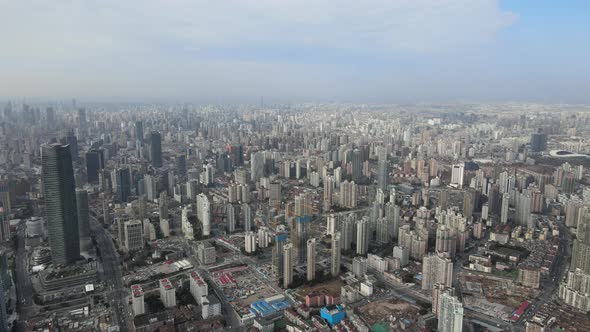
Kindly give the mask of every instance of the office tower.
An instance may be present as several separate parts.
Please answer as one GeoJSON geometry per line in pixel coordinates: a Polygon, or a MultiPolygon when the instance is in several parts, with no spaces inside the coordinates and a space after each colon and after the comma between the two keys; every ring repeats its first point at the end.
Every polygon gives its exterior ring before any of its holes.
{"type": "Polygon", "coordinates": [[[162,158],[161,135],[160,133],[156,131],[152,131],[150,135],[150,156],[152,165],[154,168],[158,168],[162,167],[162,158]]]}
{"type": "Polygon", "coordinates": [[[294,249],[292,243],[288,243],[283,246],[283,288],[289,288],[293,281],[294,257],[294,252],[293,254],[294,249]]]}
{"type": "Polygon", "coordinates": [[[143,248],[144,243],[143,236],[144,236],[143,231],[143,226],[142,221],[138,220],[129,220],[124,222],[124,238],[125,248],[127,252],[139,250],[143,248]]]}
{"type": "Polygon", "coordinates": [[[340,186],[340,190],[341,206],[347,208],[352,209],[356,208],[357,204],[356,194],[357,186],[354,181],[350,182],[346,179],[340,186]]]}
{"type": "Polygon", "coordinates": [[[531,148],[531,152],[539,152],[543,151],[547,149],[547,134],[543,133],[542,129],[538,129],[537,132],[533,133],[531,136],[530,144],[531,148]]]}
{"type": "Polygon", "coordinates": [[[334,180],[333,176],[327,176],[324,181],[324,191],[323,193],[324,197],[323,203],[324,201],[323,207],[324,211],[330,211],[332,207],[333,203],[334,180]]]}
{"type": "Polygon", "coordinates": [[[239,209],[238,211],[239,206],[231,204],[227,204],[226,206],[227,230],[228,233],[232,233],[235,232],[237,222],[239,214],[239,209]]]}
{"type": "Polygon", "coordinates": [[[333,214],[331,214],[327,216],[326,229],[326,234],[329,235],[333,236],[336,233],[337,229],[336,220],[336,216],[333,214]]]}
{"type": "Polygon", "coordinates": [[[334,278],[340,274],[341,250],[341,239],[340,232],[336,232],[336,233],[332,235],[331,248],[331,274],[334,278]]]}
{"type": "Polygon", "coordinates": [[[391,201],[385,204],[385,216],[387,220],[388,224],[388,230],[390,238],[397,239],[398,237],[398,233],[400,222],[400,208],[391,201]]]}
{"type": "Polygon", "coordinates": [[[159,281],[159,287],[160,299],[165,307],[168,308],[174,307],[176,306],[176,302],[175,289],[172,284],[172,283],[169,279],[165,278],[160,280],[159,281]]]}
{"type": "Polygon", "coordinates": [[[118,202],[124,203],[128,202],[129,197],[131,194],[131,173],[128,167],[118,168],[116,171],[116,198],[118,202]]]}
{"type": "Polygon", "coordinates": [[[0,331],[8,331],[8,326],[7,307],[6,307],[9,301],[5,298],[5,291],[10,288],[5,283],[5,282],[4,278],[0,278],[0,331]]]}
{"type": "Polygon", "coordinates": [[[187,171],[186,166],[186,156],[184,155],[178,155],[175,160],[176,166],[176,171],[178,175],[183,177],[186,176],[187,171]]]}
{"type": "Polygon", "coordinates": [[[55,124],[55,109],[54,111],[53,107],[47,107],[46,110],[46,118],[47,124],[50,128],[51,127],[55,124]]]}
{"type": "Polygon", "coordinates": [[[205,194],[201,193],[202,194],[197,195],[197,216],[202,225],[202,236],[210,236],[210,224],[211,210],[210,203],[208,198],[205,194]]]}
{"type": "Polygon", "coordinates": [[[244,162],[243,147],[242,145],[227,145],[226,147],[226,151],[227,153],[230,157],[234,166],[238,167],[243,166],[244,162]]]}
{"type": "Polygon", "coordinates": [[[451,287],[452,283],[453,271],[453,262],[448,258],[444,258],[440,256],[435,254],[434,254],[423,257],[423,259],[422,289],[426,290],[433,288],[434,284],[439,283],[448,287],[451,287]]]}
{"type": "Polygon", "coordinates": [[[8,213],[5,211],[4,207],[2,207],[0,202],[0,242],[10,241],[11,237],[10,225],[10,221],[8,217],[8,213]]]}
{"type": "Polygon", "coordinates": [[[141,285],[137,284],[131,286],[132,298],[132,307],[134,316],[142,315],[146,313],[145,308],[144,293],[141,287],[141,285]]]}
{"type": "Polygon", "coordinates": [[[77,161],[79,159],[78,140],[73,131],[72,130],[68,130],[64,139],[62,139],[62,143],[63,143],[69,146],[71,153],[72,159],[73,161],[77,161]]]}
{"type": "Polygon", "coordinates": [[[71,152],[68,145],[52,144],[50,145],[44,145],[42,149],[42,170],[43,190],[46,206],[46,212],[50,246],[51,247],[53,264],[70,264],[75,262],[80,256],[80,243],[75,190],[74,174],[72,165],[71,152]]]}
{"type": "Polygon", "coordinates": [[[167,219],[168,217],[168,197],[165,191],[162,191],[159,196],[158,203],[159,211],[159,215],[160,219],[167,219]]]}
{"type": "Polygon", "coordinates": [[[362,158],[361,151],[357,149],[356,149],[352,151],[351,164],[351,168],[352,180],[357,182],[360,180],[362,173],[362,158]]]}
{"type": "Polygon", "coordinates": [[[305,256],[307,240],[309,239],[311,218],[310,216],[295,217],[295,231],[293,234],[292,244],[294,247],[294,251],[293,255],[300,263],[304,263],[306,256],[305,256]]]}
{"type": "Polygon", "coordinates": [[[256,238],[257,238],[255,233],[251,231],[247,231],[245,235],[245,252],[248,253],[252,253],[256,251],[256,238]]]}
{"type": "Polygon", "coordinates": [[[87,124],[86,113],[86,109],[84,108],[79,108],[78,111],[78,119],[77,117],[78,122],[78,126],[81,132],[84,132],[84,128],[85,129],[87,124]]]}
{"type": "Polygon", "coordinates": [[[295,163],[295,178],[297,179],[301,179],[302,176],[301,171],[302,167],[301,166],[302,161],[299,159],[297,159],[295,163]]]}
{"type": "Polygon", "coordinates": [[[490,187],[488,194],[488,212],[493,215],[499,215],[501,211],[501,197],[499,191],[499,186],[496,184],[492,184],[490,187]]]}
{"type": "Polygon", "coordinates": [[[306,268],[307,276],[307,281],[311,281],[315,279],[316,271],[316,240],[317,239],[313,238],[307,241],[307,270],[306,268]]]}
{"type": "Polygon", "coordinates": [[[262,152],[255,152],[251,157],[250,164],[251,162],[251,178],[252,182],[256,182],[261,179],[260,178],[264,176],[264,168],[265,160],[264,153],[262,152]]]}
{"type": "Polygon", "coordinates": [[[252,227],[252,213],[250,205],[244,202],[241,206],[241,211],[243,216],[243,220],[244,230],[246,231],[250,231],[252,227]]]}
{"type": "Polygon", "coordinates": [[[388,182],[388,174],[389,176],[388,169],[388,162],[385,158],[385,160],[379,160],[378,163],[378,172],[377,177],[378,183],[377,188],[382,189],[380,190],[385,191],[387,190],[388,182]]]}
{"type": "Polygon", "coordinates": [[[12,210],[12,198],[10,193],[10,189],[9,182],[6,180],[1,180],[0,183],[0,204],[4,209],[4,213],[9,214],[10,214],[11,210],[12,210]]]}
{"type": "Polygon", "coordinates": [[[509,193],[504,193],[502,196],[501,210],[500,221],[502,224],[506,224],[508,220],[509,207],[510,195],[509,193]]]}
{"type": "Polygon", "coordinates": [[[272,207],[276,208],[280,208],[281,203],[282,199],[281,194],[281,183],[277,182],[274,182],[269,184],[269,205],[272,207]]]}
{"type": "Polygon", "coordinates": [[[86,156],[87,179],[88,183],[95,184],[99,183],[99,174],[98,176],[100,170],[104,169],[105,165],[104,149],[92,149],[86,153],[85,158],[86,156]]]}
{"type": "Polygon", "coordinates": [[[357,256],[353,258],[352,265],[352,271],[354,275],[358,278],[361,278],[365,276],[367,271],[367,259],[361,256],[357,256]]]}
{"type": "Polygon", "coordinates": [[[369,222],[367,217],[363,217],[361,220],[357,221],[356,226],[356,255],[366,255],[368,251],[369,237],[369,222]]]}
{"type": "Polygon", "coordinates": [[[186,184],[186,195],[189,202],[194,202],[196,199],[198,193],[199,185],[197,180],[191,179],[186,184]]]}
{"type": "Polygon", "coordinates": [[[281,232],[277,232],[275,236],[275,244],[272,251],[272,267],[273,271],[276,276],[283,276],[283,253],[284,252],[283,248],[287,240],[287,235],[281,232]]]}
{"type": "Polygon", "coordinates": [[[464,179],[464,164],[457,164],[452,166],[451,185],[452,185],[458,188],[462,188],[464,179]]]}
{"type": "Polygon", "coordinates": [[[88,251],[92,245],[90,234],[89,216],[88,193],[86,190],[76,190],[76,209],[78,218],[78,222],[80,243],[81,250],[88,251]]]}
{"type": "Polygon", "coordinates": [[[146,195],[148,200],[154,202],[156,201],[158,193],[158,178],[155,176],[151,176],[153,175],[145,174],[143,180],[144,184],[145,194],[146,195]]]}
{"type": "Polygon", "coordinates": [[[463,306],[459,299],[455,296],[453,294],[452,290],[447,290],[440,295],[439,302],[439,309],[437,317],[438,319],[438,332],[462,332],[463,328],[463,315],[464,311],[463,306]]]}
{"type": "Polygon", "coordinates": [[[143,142],[144,136],[143,122],[141,121],[136,121],[135,124],[135,139],[138,141],[143,142]]]}

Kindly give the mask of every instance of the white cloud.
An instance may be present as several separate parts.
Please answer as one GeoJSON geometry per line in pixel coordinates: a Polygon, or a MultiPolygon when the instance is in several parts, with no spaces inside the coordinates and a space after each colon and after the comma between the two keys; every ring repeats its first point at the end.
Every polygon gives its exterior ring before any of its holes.
{"type": "Polygon", "coordinates": [[[289,45],[293,47],[314,47],[344,49],[365,49],[366,53],[400,51],[433,52],[492,40],[497,31],[513,23],[517,16],[500,8],[497,0],[314,0],[214,0],[74,1],[34,1],[30,0],[12,1],[7,0],[0,12],[0,50],[5,54],[24,54],[42,51],[57,56],[71,55],[77,52],[112,51],[149,47],[150,43],[166,40],[186,43],[189,48],[261,46],[289,45]]]}
{"type": "MultiPolygon", "coordinates": [[[[438,54],[451,50],[467,50],[492,42],[499,31],[515,22],[517,15],[500,8],[498,0],[196,0],[54,0],[0,0],[0,94],[7,95],[105,96],[146,95],[248,95],[260,93],[283,95],[312,95],[354,93],[359,87],[355,80],[362,81],[365,93],[372,93],[371,82],[379,82],[378,88],[387,93],[392,70],[386,73],[357,73],[353,65],[325,65],[325,61],[298,61],[292,57],[278,63],[243,54],[242,50],[310,50],[320,58],[325,54],[349,54],[385,58],[399,54],[435,58],[438,54]],[[232,53],[216,60],[204,57],[199,51],[219,50],[232,53]]],[[[392,85],[403,85],[407,79],[402,77],[392,85]]],[[[413,76],[407,70],[403,70],[406,76],[413,76]]]]}

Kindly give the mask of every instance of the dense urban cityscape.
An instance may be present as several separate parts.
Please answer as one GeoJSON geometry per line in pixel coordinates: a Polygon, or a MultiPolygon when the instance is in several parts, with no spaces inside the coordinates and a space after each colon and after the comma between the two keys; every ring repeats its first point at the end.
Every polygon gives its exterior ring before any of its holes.
{"type": "Polygon", "coordinates": [[[0,0],[0,332],[590,332],[590,14],[589,0],[61,0],[0,0]]]}
{"type": "Polygon", "coordinates": [[[590,107],[581,105],[516,103],[378,104],[311,103],[242,105],[165,103],[84,103],[75,99],[67,102],[27,102],[11,100],[0,107],[0,331],[527,331],[590,331],[590,159],[590,107]]]}

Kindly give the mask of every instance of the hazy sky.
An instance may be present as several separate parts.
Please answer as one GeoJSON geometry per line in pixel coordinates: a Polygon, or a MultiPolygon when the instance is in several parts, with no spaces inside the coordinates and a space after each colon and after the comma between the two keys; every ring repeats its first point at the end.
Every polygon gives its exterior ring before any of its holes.
{"type": "Polygon", "coordinates": [[[590,102],[590,1],[520,0],[503,1],[483,0],[171,0],[164,1],[88,0],[52,1],[0,0],[0,97],[96,98],[165,98],[222,99],[226,96],[257,100],[262,94],[267,99],[395,102],[464,100],[475,101],[523,100],[557,102],[590,102]]]}

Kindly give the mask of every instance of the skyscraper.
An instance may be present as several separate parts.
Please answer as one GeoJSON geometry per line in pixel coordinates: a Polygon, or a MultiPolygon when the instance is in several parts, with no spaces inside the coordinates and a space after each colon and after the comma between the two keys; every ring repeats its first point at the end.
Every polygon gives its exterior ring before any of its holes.
{"type": "Polygon", "coordinates": [[[346,179],[340,186],[340,190],[341,206],[347,208],[351,209],[356,208],[357,204],[356,196],[357,186],[354,181],[350,182],[346,179]]]}
{"type": "Polygon", "coordinates": [[[72,160],[76,162],[79,158],[78,144],[78,140],[73,131],[74,130],[68,130],[64,139],[63,138],[64,144],[68,144],[71,151],[72,160]]]}
{"type": "Polygon", "coordinates": [[[378,163],[378,172],[377,176],[378,182],[378,188],[384,191],[387,189],[388,181],[388,162],[385,158],[385,160],[379,160],[378,163]]]}
{"type": "Polygon", "coordinates": [[[135,126],[135,139],[138,141],[143,142],[143,133],[144,135],[143,122],[141,121],[136,121],[135,126]]]}
{"type": "Polygon", "coordinates": [[[178,155],[175,160],[176,164],[176,171],[179,176],[186,176],[187,171],[186,166],[186,157],[183,153],[182,155],[178,155]]]}
{"type": "Polygon", "coordinates": [[[46,212],[50,245],[54,264],[69,264],[74,262],[80,257],[80,242],[76,201],[74,174],[72,165],[71,152],[68,145],[54,144],[49,145],[44,145],[42,149],[42,169],[43,189],[46,205],[46,212]]]}
{"type": "Polygon", "coordinates": [[[362,173],[362,155],[360,150],[356,149],[352,151],[351,166],[351,168],[352,180],[358,182],[361,177],[362,173]]]}
{"type": "Polygon", "coordinates": [[[129,197],[131,193],[131,176],[129,168],[125,167],[126,168],[120,168],[116,170],[116,197],[118,201],[123,203],[127,202],[129,197]]]}
{"type": "Polygon", "coordinates": [[[283,246],[283,287],[288,288],[292,284],[293,280],[294,258],[293,249],[293,245],[290,243],[288,243],[283,246]]]}
{"type": "Polygon", "coordinates": [[[451,186],[452,184],[458,188],[462,188],[464,179],[464,164],[457,164],[452,166],[451,182],[451,186]]]}
{"type": "Polygon", "coordinates": [[[367,217],[363,217],[361,220],[357,221],[356,226],[356,251],[357,255],[366,255],[368,251],[369,233],[369,223],[367,217]]]}
{"type": "Polygon", "coordinates": [[[439,283],[447,287],[451,287],[452,283],[453,271],[453,262],[448,258],[444,258],[438,255],[428,255],[423,258],[422,289],[426,290],[427,289],[429,290],[433,288],[434,284],[439,283]]]}
{"type": "Polygon", "coordinates": [[[79,127],[81,132],[85,132],[84,131],[86,128],[87,123],[86,114],[86,109],[84,108],[79,108],[78,111],[78,127],[79,127]]]}
{"type": "Polygon", "coordinates": [[[287,235],[280,232],[275,235],[275,244],[273,248],[272,255],[272,260],[273,272],[278,276],[283,276],[283,265],[284,249],[283,251],[284,246],[287,241],[287,235]]]}
{"type": "Polygon", "coordinates": [[[8,302],[5,298],[5,291],[8,287],[3,283],[5,283],[4,278],[0,278],[0,331],[8,331],[8,323],[7,310],[6,306],[8,302]]]}
{"type": "Polygon", "coordinates": [[[162,191],[159,196],[158,201],[159,213],[160,219],[168,219],[168,197],[165,191],[162,191]]]}
{"type": "Polygon", "coordinates": [[[532,152],[539,152],[543,151],[547,149],[547,134],[543,133],[542,129],[538,129],[537,132],[536,132],[531,135],[531,139],[530,143],[532,152]]]}
{"type": "Polygon", "coordinates": [[[91,149],[86,153],[86,157],[87,179],[88,183],[95,184],[99,182],[99,171],[105,168],[105,163],[104,150],[100,149],[91,149]]]}
{"type": "Polygon", "coordinates": [[[331,209],[333,200],[334,179],[333,176],[327,176],[324,181],[324,206],[323,204],[324,211],[328,211],[331,209]]]}
{"type": "Polygon", "coordinates": [[[293,238],[294,252],[293,256],[298,258],[301,263],[305,262],[306,254],[305,256],[307,240],[309,239],[311,218],[310,216],[295,217],[295,232],[293,238]]]}
{"type": "Polygon", "coordinates": [[[331,272],[332,276],[337,277],[340,273],[341,250],[341,245],[340,232],[336,232],[336,233],[332,235],[331,262],[331,272]]]}
{"type": "Polygon", "coordinates": [[[509,207],[510,195],[509,193],[505,193],[502,195],[501,212],[500,221],[502,224],[506,224],[508,220],[509,207]]]}
{"type": "Polygon", "coordinates": [[[76,201],[79,233],[81,250],[87,251],[91,246],[92,244],[90,236],[89,213],[88,198],[88,192],[85,190],[76,190],[76,201]]]}
{"type": "Polygon", "coordinates": [[[208,197],[202,193],[197,196],[197,214],[198,218],[202,225],[202,236],[209,236],[210,232],[210,219],[211,215],[210,204],[208,197]]]}
{"type": "Polygon", "coordinates": [[[439,299],[438,322],[438,332],[461,332],[463,329],[463,306],[457,297],[452,294],[452,290],[448,290],[443,292],[439,299]]]}
{"type": "Polygon", "coordinates": [[[153,168],[158,168],[162,167],[162,154],[161,139],[161,135],[160,133],[156,131],[152,131],[150,135],[150,156],[153,168]]]}
{"type": "Polygon", "coordinates": [[[313,238],[307,241],[307,280],[311,281],[315,279],[316,271],[316,240],[317,239],[313,238]]]}

